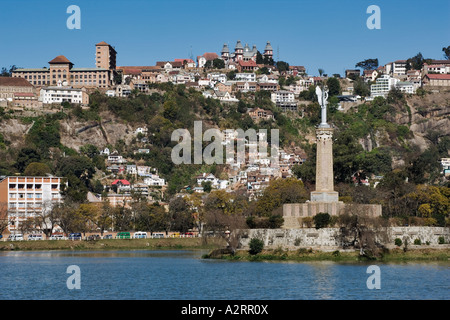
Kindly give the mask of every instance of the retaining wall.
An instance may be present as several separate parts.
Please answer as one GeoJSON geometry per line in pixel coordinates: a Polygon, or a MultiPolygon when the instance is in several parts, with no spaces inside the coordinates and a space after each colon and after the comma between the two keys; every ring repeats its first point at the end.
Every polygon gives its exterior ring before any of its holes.
{"type": "MultiPolygon", "coordinates": [[[[264,248],[275,249],[280,247],[293,250],[304,247],[311,248],[319,248],[323,250],[331,250],[341,248],[339,228],[324,228],[320,229],[310,228],[301,228],[297,229],[250,229],[243,231],[243,236],[240,242],[240,247],[244,249],[248,248],[249,243],[252,238],[257,238],[264,241],[264,248]]],[[[432,246],[435,247],[439,244],[439,237],[443,236],[447,245],[450,241],[450,228],[438,227],[389,227],[387,231],[388,240],[385,246],[392,247],[396,238],[400,238],[404,244],[406,240],[409,245],[413,245],[415,239],[420,239],[424,248],[432,246]],[[430,246],[425,245],[428,241],[430,246]]]]}

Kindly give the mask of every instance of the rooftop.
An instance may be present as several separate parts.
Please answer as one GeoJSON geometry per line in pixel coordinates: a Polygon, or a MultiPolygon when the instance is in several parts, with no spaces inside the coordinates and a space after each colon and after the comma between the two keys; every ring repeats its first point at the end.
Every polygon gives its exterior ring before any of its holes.
{"type": "Polygon", "coordinates": [[[25,79],[24,78],[16,77],[1,77],[0,75],[0,86],[21,86],[32,87],[32,84],[25,79]]]}
{"type": "Polygon", "coordinates": [[[69,61],[64,55],[60,55],[56,57],[53,60],[49,61],[49,64],[72,64],[71,61],[69,61]]]}
{"type": "Polygon", "coordinates": [[[430,79],[437,80],[450,80],[450,74],[428,74],[424,76],[427,77],[430,79]]]}

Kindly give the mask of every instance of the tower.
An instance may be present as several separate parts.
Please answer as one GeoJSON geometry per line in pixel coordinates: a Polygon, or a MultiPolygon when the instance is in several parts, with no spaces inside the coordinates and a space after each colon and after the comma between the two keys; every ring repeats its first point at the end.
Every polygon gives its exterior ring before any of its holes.
{"type": "Polygon", "coordinates": [[[243,53],[244,49],[240,40],[238,40],[235,47],[235,61],[242,60],[243,56],[243,53]]]}
{"type": "Polygon", "coordinates": [[[71,82],[70,71],[73,67],[73,63],[68,60],[65,56],[61,55],[48,62],[50,66],[49,71],[50,69],[50,83],[51,85],[55,85],[59,82],[58,81],[70,83],[71,82]]]}
{"type": "Polygon", "coordinates": [[[101,68],[109,70],[115,70],[116,68],[116,57],[117,53],[115,49],[110,45],[103,41],[101,42],[96,44],[96,68],[101,68]]]}
{"type": "Polygon", "coordinates": [[[269,41],[268,40],[264,50],[263,56],[268,58],[273,59],[273,49],[269,41]]]}
{"type": "Polygon", "coordinates": [[[221,56],[224,61],[228,61],[230,57],[230,52],[227,44],[224,44],[221,52],[221,56]]]}

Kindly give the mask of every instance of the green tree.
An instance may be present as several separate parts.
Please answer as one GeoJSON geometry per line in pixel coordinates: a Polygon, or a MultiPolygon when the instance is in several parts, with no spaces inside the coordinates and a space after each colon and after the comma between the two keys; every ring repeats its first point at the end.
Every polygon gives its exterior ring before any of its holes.
{"type": "Polygon", "coordinates": [[[276,209],[281,208],[284,203],[296,203],[305,202],[308,197],[302,181],[292,178],[288,178],[286,179],[280,179],[272,180],[264,191],[262,196],[258,200],[256,207],[256,214],[259,216],[271,216],[276,209]]]}
{"type": "Polygon", "coordinates": [[[450,46],[449,46],[442,48],[443,54],[445,59],[450,60],[450,46]]]}
{"type": "Polygon", "coordinates": [[[169,215],[171,219],[171,225],[170,229],[176,231],[183,232],[183,233],[194,227],[194,220],[193,213],[189,205],[185,199],[181,197],[177,197],[171,201],[170,200],[169,207],[169,215]]]}
{"type": "Polygon", "coordinates": [[[276,66],[279,72],[288,71],[289,69],[289,64],[287,62],[281,61],[277,61],[276,64],[276,66]]]}
{"type": "Polygon", "coordinates": [[[256,60],[256,64],[264,64],[264,59],[262,55],[259,51],[257,51],[256,60]]]}
{"type": "Polygon", "coordinates": [[[421,53],[419,52],[417,55],[411,58],[407,59],[406,69],[408,70],[412,68],[412,69],[417,70],[421,70],[423,67],[424,63],[428,62],[428,63],[432,61],[429,59],[425,59],[421,53]]]}
{"type": "Polygon", "coordinates": [[[377,58],[375,59],[367,59],[359,62],[354,66],[357,68],[361,68],[365,70],[373,70],[377,68],[379,63],[377,58]]]}
{"type": "Polygon", "coordinates": [[[212,189],[212,185],[211,181],[205,181],[207,182],[202,182],[203,191],[207,193],[210,193],[212,189]]]}
{"type": "Polygon", "coordinates": [[[370,94],[370,88],[368,84],[361,79],[361,77],[357,77],[354,82],[354,93],[357,95],[364,96],[362,97],[369,96],[370,94]]]}
{"type": "Polygon", "coordinates": [[[33,162],[29,164],[28,165],[24,171],[24,175],[27,176],[46,176],[46,174],[51,173],[51,170],[46,164],[38,162],[33,162]]]}
{"type": "Polygon", "coordinates": [[[249,252],[251,255],[255,255],[261,252],[263,252],[262,251],[264,247],[264,242],[261,240],[256,238],[252,238],[249,243],[249,252]]]}
{"type": "Polygon", "coordinates": [[[339,95],[341,91],[341,88],[339,80],[337,78],[331,77],[333,78],[328,78],[327,83],[326,82],[329,91],[329,95],[330,97],[339,95]]]}
{"type": "Polygon", "coordinates": [[[316,230],[317,229],[319,229],[327,227],[329,225],[331,218],[329,214],[327,213],[317,213],[313,218],[316,230]]]}
{"type": "Polygon", "coordinates": [[[41,154],[34,148],[28,147],[24,147],[18,153],[16,161],[15,166],[19,172],[24,172],[25,169],[30,163],[35,162],[40,162],[41,160],[41,154]]]}

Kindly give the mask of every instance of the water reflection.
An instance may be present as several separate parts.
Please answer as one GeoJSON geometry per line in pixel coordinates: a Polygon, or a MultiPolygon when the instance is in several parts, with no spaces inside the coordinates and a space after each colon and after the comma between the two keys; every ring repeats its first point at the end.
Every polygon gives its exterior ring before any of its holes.
{"type": "Polygon", "coordinates": [[[312,281],[312,285],[315,289],[316,293],[318,299],[330,299],[334,298],[332,294],[335,290],[336,282],[335,274],[334,273],[335,263],[328,261],[322,261],[320,262],[314,262],[310,263],[312,273],[313,273],[312,281]]]}
{"type": "Polygon", "coordinates": [[[201,257],[206,251],[163,250],[159,251],[137,250],[135,251],[64,251],[0,252],[0,264],[2,268],[0,275],[0,299],[37,299],[33,292],[42,292],[38,299],[189,299],[193,300],[210,299],[266,299],[270,300],[311,299],[450,299],[450,262],[386,264],[380,264],[382,279],[382,290],[368,290],[366,286],[368,264],[360,263],[309,262],[291,263],[234,262],[217,260],[202,260],[201,257]],[[71,264],[80,265],[82,280],[82,289],[77,292],[69,291],[66,286],[67,275],[66,269],[71,264]]]}

